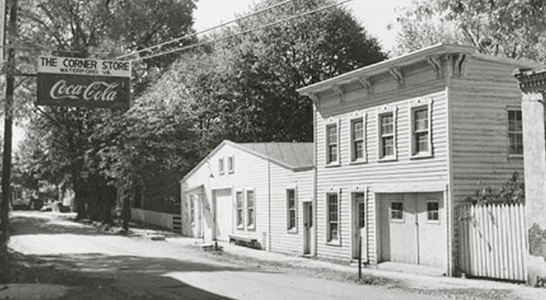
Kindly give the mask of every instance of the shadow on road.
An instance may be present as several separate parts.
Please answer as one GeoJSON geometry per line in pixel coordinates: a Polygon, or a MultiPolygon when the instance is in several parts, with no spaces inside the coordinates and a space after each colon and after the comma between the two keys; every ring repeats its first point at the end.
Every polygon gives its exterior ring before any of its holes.
{"type": "Polygon", "coordinates": [[[35,214],[23,215],[17,214],[10,218],[10,220],[12,229],[11,236],[34,234],[64,234],[66,233],[82,235],[107,235],[107,234],[99,231],[95,228],[87,225],[76,223],[67,216],[63,218],[52,218],[47,215],[41,215],[38,213],[33,213],[35,214]]]}

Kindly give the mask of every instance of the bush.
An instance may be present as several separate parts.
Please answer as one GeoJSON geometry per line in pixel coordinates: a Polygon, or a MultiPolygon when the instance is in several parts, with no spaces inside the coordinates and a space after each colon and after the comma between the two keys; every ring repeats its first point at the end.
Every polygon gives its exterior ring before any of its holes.
{"type": "Polygon", "coordinates": [[[518,182],[519,177],[519,173],[515,172],[509,180],[498,190],[494,190],[491,186],[481,189],[477,190],[475,195],[471,197],[466,198],[466,201],[470,202],[473,204],[485,205],[486,204],[517,204],[525,202],[525,188],[523,182],[518,182]]]}

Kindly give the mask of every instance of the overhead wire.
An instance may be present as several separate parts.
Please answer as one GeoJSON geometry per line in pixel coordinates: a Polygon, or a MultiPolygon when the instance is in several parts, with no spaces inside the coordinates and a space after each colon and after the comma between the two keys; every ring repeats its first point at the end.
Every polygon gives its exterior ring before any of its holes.
{"type": "Polygon", "coordinates": [[[143,52],[148,51],[170,44],[181,41],[181,40],[188,39],[207,32],[224,27],[230,24],[238,22],[265,12],[297,0],[287,0],[265,8],[259,10],[255,12],[249,14],[229,21],[200,31],[177,38],[152,46],[141,49],[137,51],[119,56],[115,59],[120,59],[133,56],[139,54],[143,52]]]}
{"type": "Polygon", "coordinates": [[[137,58],[130,60],[132,62],[141,61],[151,59],[157,57],[191,49],[199,47],[204,45],[209,44],[228,39],[242,35],[247,34],[251,32],[263,29],[274,26],[278,24],[319,12],[330,8],[354,1],[355,0],[346,0],[338,3],[332,4],[299,14],[293,16],[260,26],[246,30],[233,34],[218,38],[183,47],[173,49],[166,51],[137,58]]]}

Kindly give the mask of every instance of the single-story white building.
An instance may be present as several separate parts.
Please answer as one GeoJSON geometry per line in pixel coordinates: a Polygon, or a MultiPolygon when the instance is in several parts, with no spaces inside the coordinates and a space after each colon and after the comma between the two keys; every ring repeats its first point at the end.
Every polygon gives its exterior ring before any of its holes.
{"type": "Polygon", "coordinates": [[[182,235],[202,238],[205,244],[215,241],[247,241],[260,248],[271,251],[312,255],[314,239],[312,218],[313,176],[313,143],[236,143],[225,140],[217,147],[181,180],[181,201],[182,235]]]}

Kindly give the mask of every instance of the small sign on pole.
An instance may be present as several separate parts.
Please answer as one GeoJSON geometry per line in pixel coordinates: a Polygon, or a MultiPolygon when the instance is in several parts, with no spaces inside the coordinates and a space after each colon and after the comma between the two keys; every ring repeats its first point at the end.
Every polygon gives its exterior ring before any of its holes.
{"type": "Polygon", "coordinates": [[[101,108],[129,108],[130,100],[131,62],[124,61],[101,60],[85,58],[50,57],[39,57],[38,66],[38,82],[37,105],[44,105],[101,108]]]}

